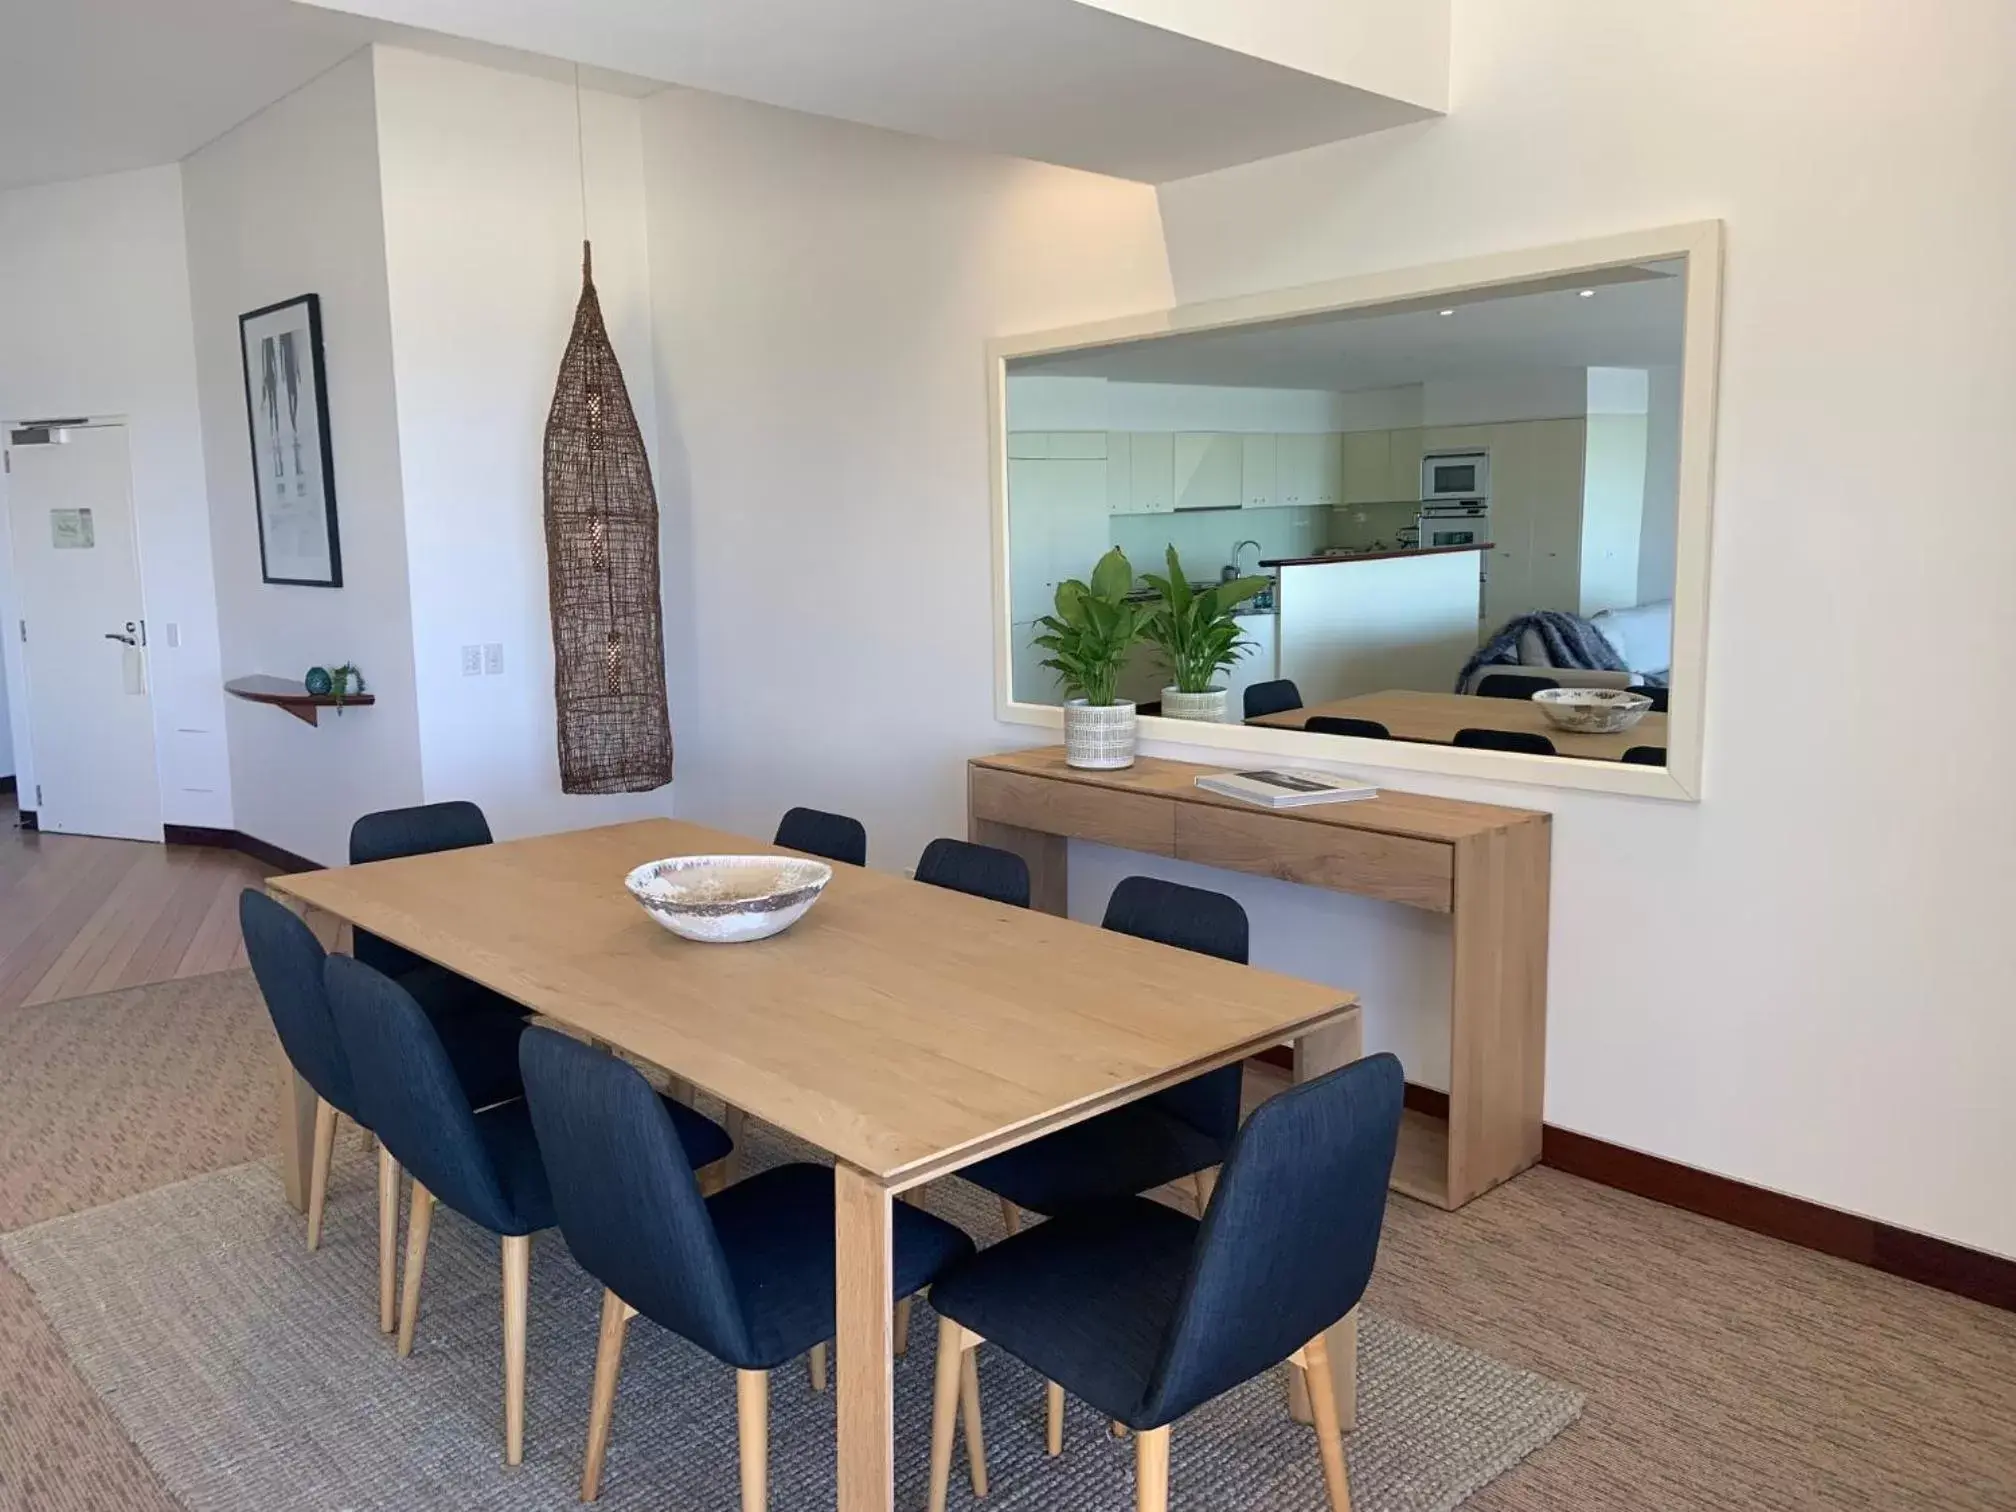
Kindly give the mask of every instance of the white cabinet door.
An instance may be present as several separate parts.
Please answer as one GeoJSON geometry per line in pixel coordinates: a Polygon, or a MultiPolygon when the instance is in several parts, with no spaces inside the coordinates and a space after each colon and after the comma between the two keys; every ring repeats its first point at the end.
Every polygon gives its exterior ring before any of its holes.
{"type": "Polygon", "coordinates": [[[1125,514],[1133,512],[1132,501],[1132,486],[1131,439],[1127,433],[1109,432],[1107,436],[1107,461],[1106,484],[1107,509],[1110,514],[1125,514]]]}
{"type": "Polygon", "coordinates": [[[1277,503],[1287,507],[1302,507],[1342,502],[1342,450],[1340,434],[1282,433],[1277,438],[1277,503]]]}
{"type": "Polygon", "coordinates": [[[1177,433],[1173,443],[1174,507],[1177,511],[1238,509],[1241,505],[1242,463],[1243,451],[1239,435],[1222,433],[1177,433]]]}
{"type": "Polygon", "coordinates": [[[1174,491],[1174,436],[1170,433],[1136,433],[1130,435],[1131,476],[1130,481],[1131,513],[1162,513],[1172,511],[1174,491]]]}
{"type": "Polygon", "coordinates": [[[1009,464],[1010,577],[1010,611],[1012,621],[1028,621],[1053,612],[1056,585],[1065,578],[1086,578],[1109,544],[1105,463],[1097,460],[1012,459],[1009,464]]]}
{"type": "Polygon", "coordinates": [[[1050,459],[1065,460],[1105,460],[1108,455],[1108,433],[1101,431],[1068,431],[1047,433],[1048,449],[1046,454],[1050,459]]]}
{"type": "Polygon", "coordinates": [[[1523,431],[1523,449],[1530,480],[1532,591],[1536,608],[1555,608],[1579,613],[1581,601],[1581,539],[1584,487],[1585,421],[1578,419],[1537,421],[1498,429],[1523,431]]]}
{"type": "Polygon", "coordinates": [[[1277,470],[1278,438],[1271,434],[1248,434],[1241,437],[1241,459],[1243,504],[1245,508],[1270,508],[1277,503],[1277,470]]]}
{"type": "Polygon", "coordinates": [[[1390,439],[1387,431],[1347,432],[1342,439],[1342,502],[1348,504],[1371,504],[1385,502],[1396,496],[1390,492],[1390,439]]]}
{"type": "Polygon", "coordinates": [[[1045,432],[1010,431],[1007,437],[1007,457],[1011,460],[1048,458],[1049,454],[1050,434],[1045,432]]]}
{"type": "Polygon", "coordinates": [[[1407,428],[1388,432],[1388,475],[1386,499],[1394,501],[1414,501],[1422,497],[1421,476],[1424,451],[1423,431],[1419,428],[1407,428]]]}

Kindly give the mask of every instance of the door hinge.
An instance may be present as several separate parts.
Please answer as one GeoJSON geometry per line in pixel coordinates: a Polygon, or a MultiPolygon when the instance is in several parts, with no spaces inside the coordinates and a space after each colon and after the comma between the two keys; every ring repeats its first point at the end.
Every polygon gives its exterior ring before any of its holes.
{"type": "Polygon", "coordinates": [[[38,809],[42,806],[43,802],[42,788],[39,782],[36,786],[36,797],[38,809]]]}

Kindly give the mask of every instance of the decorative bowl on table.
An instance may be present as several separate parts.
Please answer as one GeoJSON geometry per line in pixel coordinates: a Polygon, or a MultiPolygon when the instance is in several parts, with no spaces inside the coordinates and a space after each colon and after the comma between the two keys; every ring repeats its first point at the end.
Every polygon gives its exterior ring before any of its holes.
{"type": "Polygon", "coordinates": [[[763,855],[698,855],[668,858],[643,864],[628,873],[624,885],[657,923],[683,938],[706,943],[734,943],[763,939],[788,929],[810,909],[834,873],[824,862],[795,857],[763,855]]]}
{"type": "Polygon", "coordinates": [[[1643,694],[1621,689],[1564,687],[1540,690],[1532,695],[1532,700],[1552,724],[1565,731],[1589,734],[1619,733],[1633,727],[1652,706],[1652,700],[1643,694]]]}

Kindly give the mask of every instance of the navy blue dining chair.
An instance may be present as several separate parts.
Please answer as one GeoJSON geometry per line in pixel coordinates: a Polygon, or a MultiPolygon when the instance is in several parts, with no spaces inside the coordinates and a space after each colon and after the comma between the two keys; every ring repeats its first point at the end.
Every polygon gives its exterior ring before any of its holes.
{"type": "MultiPolygon", "coordinates": [[[[354,821],[349,840],[348,863],[358,865],[488,845],[494,839],[481,808],[472,802],[457,800],[372,812],[354,821]]],[[[482,1010],[523,1019],[529,1010],[505,997],[364,930],[355,929],[352,948],[353,956],[398,981],[433,1012],[482,1010]]]]}
{"type": "MultiPolygon", "coordinates": [[[[1049,1215],[1077,1206],[1146,1191],[1185,1176],[1194,1179],[1199,1209],[1208,1200],[1212,1169],[1219,1165],[1237,1130],[1243,1068],[1234,1063],[969,1166],[957,1173],[1001,1198],[1004,1221],[1011,1233],[1020,1228],[1019,1208],[1049,1215]]],[[[1242,964],[1249,959],[1249,925],[1243,907],[1223,894],[1143,876],[1124,877],[1110,897],[1102,924],[1105,929],[1242,964]]]]}
{"type": "Polygon", "coordinates": [[[1524,675],[1508,673],[1493,673],[1481,678],[1474,691],[1475,696],[1490,698],[1530,701],[1534,693],[1556,689],[1562,686],[1557,679],[1536,675],[1524,675]]]}
{"type": "MultiPolygon", "coordinates": [[[[439,1201],[501,1238],[506,1462],[522,1462],[530,1235],[555,1223],[554,1200],[525,1100],[521,1098],[472,1111],[434,1025],[415,998],[395,980],[357,959],[331,955],[323,965],[330,1009],[366,1121],[413,1178],[398,1328],[398,1354],[405,1358],[412,1348],[435,1202],[439,1201]]],[[[671,1104],[667,1121],[701,1164],[713,1163],[728,1152],[729,1138],[717,1125],[682,1105],[671,1104]]]]}
{"type": "Polygon", "coordinates": [[[1243,694],[1243,716],[1248,720],[1303,708],[1304,704],[1296,684],[1290,679],[1277,679],[1247,686],[1243,694]]]}
{"type": "Polygon", "coordinates": [[[1314,733],[1375,739],[1391,739],[1391,730],[1384,724],[1377,721],[1352,717],[1318,715],[1308,719],[1303,727],[1307,732],[1314,733]]]}
{"type": "Polygon", "coordinates": [[[1548,737],[1533,732],[1468,727],[1457,730],[1451,744],[1460,747],[1552,756],[1558,754],[1555,746],[1548,737]]]}
{"type": "Polygon", "coordinates": [[[774,841],[779,846],[854,866],[865,866],[867,859],[867,836],[865,828],[858,820],[842,815],[805,807],[793,807],[786,812],[779,824],[774,841]]]}
{"type": "Polygon", "coordinates": [[[931,840],[921,855],[914,874],[917,881],[977,896],[1010,906],[1027,908],[1031,900],[1031,881],[1028,865],[1020,855],[998,848],[947,838],[931,840]]]}
{"type": "Polygon", "coordinates": [[[1255,1111],[1238,1134],[1202,1222],[1137,1196],[1064,1214],[984,1251],[938,1279],[930,1298],[941,1319],[930,1461],[930,1512],[943,1512],[955,1430],[951,1408],[981,1343],[992,1342],[1042,1374],[1049,1383],[1049,1452],[1061,1452],[1063,1394],[1068,1391],[1109,1420],[1135,1430],[1139,1512],[1167,1512],[1170,1425],[1186,1413],[1285,1361],[1304,1370],[1332,1512],[1350,1509],[1348,1481],[1326,1332],[1358,1306],[1373,1270],[1401,1118],[1404,1084],[1399,1061],[1378,1053],[1279,1094],[1255,1111]]]}
{"type": "Polygon", "coordinates": [[[1663,746],[1638,745],[1627,748],[1621,758],[1622,762],[1629,764],[1663,767],[1667,764],[1667,749],[1663,746]]]}
{"type": "MultiPolygon", "coordinates": [[[[609,1437],[628,1322],[639,1313],[736,1369],[743,1509],[760,1512],[767,1500],[769,1372],[791,1359],[823,1349],[835,1330],[835,1197],[831,1169],[805,1163],[775,1166],[704,1198],[694,1175],[689,1145],[640,1074],[618,1058],[553,1031],[533,1026],[519,1047],[528,1100],[563,1235],[579,1265],[605,1286],[580,1499],[591,1502],[597,1495],[609,1437]]],[[[906,1299],[974,1249],[964,1232],[901,1201],[893,1205],[893,1296],[906,1299]]]]}
{"type": "MultiPolygon", "coordinates": [[[[325,950],[305,921],[258,888],[241,891],[239,915],[248,958],[287,1058],[317,1096],[307,1217],[308,1248],[318,1249],[339,1114],[369,1129],[331,1012],[324,983],[325,950]]],[[[520,1021],[485,1012],[449,1010],[436,1012],[434,1026],[468,1105],[482,1106],[518,1096],[521,1090],[515,1054],[520,1021]]],[[[389,1334],[395,1327],[394,1297],[400,1164],[381,1140],[378,1159],[380,1328],[389,1334]]]]}

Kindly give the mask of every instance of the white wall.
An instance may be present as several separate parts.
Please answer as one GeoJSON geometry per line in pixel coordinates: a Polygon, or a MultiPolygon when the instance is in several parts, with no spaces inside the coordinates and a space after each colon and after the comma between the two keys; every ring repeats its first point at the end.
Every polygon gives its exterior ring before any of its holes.
{"type": "MultiPolygon", "coordinates": [[[[464,797],[481,803],[499,836],[545,832],[671,811],[671,792],[571,798],[560,793],[542,503],[543,432],[580,291],[583,205],[574,90],[562,84],[395,48],[376,49],[377,106],[423,786],[427,801],[464,797]],[[490,642],[505,648],[502,675],[462,676],[459,647],[490,642]]],[[[656,423],[639,101],[585,93],[587,204],[599,298],[648,447],[655,448],[656,423]]]]}
{"type": "Polygon", "coordinates": [[[183,171],[192,297],[224,669],[229,677],[258,672],[299,678],[310,666],[355,661],[378,701],[309,726],[272,707],[229,700],[228,725],[237,828],[321,863],[344,859],[350,822],[365,811],[421,801],[422,784],[405,532],[371,54],[362,51],[185,160],[183,171]],[[261,583],[237,321],[241,313],[311,291],[321,296],[344,587],[338,590],[261,583]]]}
{"type": "MultiPolygon", "coordinates": [[[[8,698],[5,659],[0,657],[0,777],[13,776],[15,771],[11,725],[11,711],[8,698]]],[[[0,601],[0,628],[5,626],[8,616],[8,604],[0,601]]]]}
{"type": "Polygon", "coordinates": [[[1581,367],[1538,368],[1472,378],[1435,380],[1423,385],[1423,423],[1429,426],[1449,426],[1581,417],[1587,409],[1587,370],[1581,367]]]}
{"type": "MultiPolygon", "coordinates": [[[[170,166],[0,194],[0,421],[59,415],[119,416],[127,422],[143,596],[153,632],[150,656],[163,818],[166,823],[228,828],[233,825],[202,444],[200,440],[179,168],[170,166]],[[168,624],[177,626],[180,647],[167,646],[168,624]]],[[[5,688],[24,689],[18,636],[8,634],[0,662],[0,753],[11,752],[0,773],[16,768],[31,807],[34,776],[24,697],[6,700],[5,688]]],[[[0,623],[10,624],[11,584],[0,578],[0,623]]]]}
{"type": "Polygon", "coordinates": [[[1646,510],[1648,371],[1641,368],[1591,367],[1587,372],[1588,418],[1584,435],[1584,451],[1579,612],[1586,616],[1610,609],[1633,607],[1639,600],[1641,537],[1646,510]]]}
{"type": "Polygon", "coordinates": [[[786,806],[801,802],[853,813],[869,825],[872,862],[900,869],[936,834],[964,834],[964,757],[1027,741],[992,718],[986,338],[1164,306],[1170,293],[1152,189],[698,94],[669,92],[645,102],[645,136],[661,415],[659,488],[668,523],[666,583],[680,815],[765,834],[786,806]]]}
{"type": "MultiPolygon", "coordinates": [[[[1469,782],[1412,785],[1555,811],[1547,1115],[1554,1124],[2005,1255],[2016,1255],[2009,1163],[2016,1141],[2016,1027],[1999,986],[2016,976],[2016,937],[2005,925],[2016,811],[2007,800],[2006,759],[2016,720],[1995,687],[2016,627],[2009,492],[1970,487],[1969,460],[2016,408],[2016,347],[1981,335],[2016,328],[2016,184],[2007,172],[2016,108],[2005,74],[2016,49],[2016,10],[2001,0],[1951,0],[1937,18],[1875,0],[1625,7],[1594,0],[1457,0],[1452,118],[1164,187],[1162,203],[1179,294],[1191,300],[1715,215],[1728,225],[1703,803],[1687,806],[1469,782]],[[1942,714],[1936,734],[1893,713],[1898,686],[1942,714]],[[1912,530],[1899,502],[1932,498],[1954,528],[1912,530]],[[1935,657],[1899,623],[1937,624],[1935,657]]],[[[1380,974],[1311,940],[1296,947],[1314,965],[1380,974]]]]}
{"type": "Polygon", "coordinates": [[[1680,390],[1680,370],[1672,365],[1648,369],[1645,503],[1640,532],[1638,602],[1647,603],[1671,598],[1674,592],[1678,485],[1680,390]]]}

